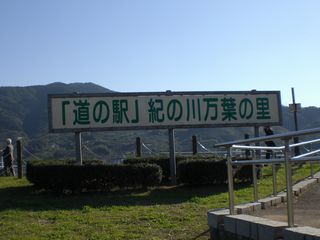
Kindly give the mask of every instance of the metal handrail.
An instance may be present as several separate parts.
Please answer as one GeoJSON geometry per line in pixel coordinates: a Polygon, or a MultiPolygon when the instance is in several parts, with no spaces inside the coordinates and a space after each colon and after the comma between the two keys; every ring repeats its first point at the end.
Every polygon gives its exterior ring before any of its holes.
{"type": "Polygon", "coordinates": [[[311,151],[307,153],[296,156],[291,158],[293,160],[300,159],[308,156],[313,155],[320,152],[320,149],[316,149],[318,150],[311,151]]]}
{"type": "Polygon", "coordinates": [[[270,140],[277,139],[285,140],[286,139],[290,139],[294,137],[297,137],[307,135],[320,133],[320,128],[314,128],[312,129],[304,130],[287,132],[287,133],[278,134],[270,135],[271,136],[256,137],[249,139],[245,139],[234,141],[227,142],[219,144],[215,144],[214,147],[229,147],[233,145],[241,144],[254,143],[270,140]]]}
{"type": "MultiPolygon", "coordinates": [[[[311,129],[285,133],[262,137],[257,137],[249,139],[228,142],[214,145],[216,147],[225,147],[227,151],[227,155],[228,161],[227,160],[228,177],[229,199],[229,206],[230,214],[235,214],[234,206],[233,165],[239,166],[240,165],[252,165],[254,192],[254,200],[258,201],[257,180],[257,165],[264,164],[272,164],[274,196],[277,191],[276,186],[276,169],[275,165],[284,163],[285,167],[287,198],[287,207],[288,223],[289,227],[294,227],[292,184],[292,168],[291,164],[294,162],[309,162],[320,161],[320,156],[311,156],[320,152],[320,149],[315,150],[298,156],[291,157],[291,149],[298,146],[320,142],[320,139],[316,139],[299,143],[289,145],[289,142],[292,138],[305,135],[320,133],[320,128],[311,129]],[[285,158],[261,159],[256,159],[255,156],[256,156],[255,152],[262,150],[274,150],[283,152],[285,158]],[[233,160],[232,151],[238,149],[253,150],[253,160],[233,160]],[[284,142],[284,146],[275,147],[239,145],[242,144],[257,143],[263,141],[273,140],[274,139],[279,139],[284,142]]],[[[313,170],[311,164],[311,176],[313,176],[313,170]]]]}
{"type": "Polygon", "coordinates": [[[292,144],[290,144],[290,147],[294,147],[301,146],[314,143],[319,142],[320,142],[320,139],[315,139],[313,140],[308,141],[292,144]]]}
{"type": "Polygon", "coordinates": [[[284,148],[284,146],[278,147],[261,146],[255,146],[239,145],[232,145],[232,149],[240,149],[255,150],[283,150],[284,148]]]}
{"type": "MultiPolygon", "coordinates": [[[[285,149],[285,146],[272,147],[268,146],[259,146],[241,145],[234,144],[233,143],[232,148],[239,149],[256,150],[281,150],[285,149]]],[[[315,139],[313,140],[298,143],[290,144],[289,147],[292,148],[300,146],[303,146],[308,144],[317,143],[315,142],[320,142],[320,139],[315,139]]]]}
{"type": "Polygon", "coordinates": [[[262,159],[260,160],[234,160],[232,161],[232,165],[252,165],[269,164],[279,164],[284,163],[284,159],[262,159]]]}

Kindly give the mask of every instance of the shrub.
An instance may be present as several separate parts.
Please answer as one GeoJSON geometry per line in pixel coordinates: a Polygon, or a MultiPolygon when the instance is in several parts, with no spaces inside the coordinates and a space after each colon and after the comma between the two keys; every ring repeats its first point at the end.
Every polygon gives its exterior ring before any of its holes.
{"type": "Polygon", "coordinates": [[[162,181],[165,182],[169,182],[170,176],[170,162],[168,157],[164,156],[159,156],[161,157],[145,157],[129,158],[124,160],[123,163],[126,164],[134,165],[135,164],[155,164],[159,166],[161,168],[162,172],[162,181]]]}
{"type": "MultiPolygon", "coordinates": [[[[148,157],[139,157],[129,158],[125,159],[123,163],[126,164],[132,164],[145,163],[154,164],[159,165],[162,171],[162,182],[167,184],[170,180],[170,160],[168,156],[150,156],[148,157]]],[[[179,167],[179,162],[184,161],[188,159],[204,159],[212,157],[213,156],[194,155],[192,156],[176,156],[176,160],[177,172],[179,167]]]]}
{"type": "MultiPolygon", "coordinates": [[[[189,160],[183,161],[179,163],[179,179],[181,183],[192,185],[217,184],[226,183],[228,178],[227,173],[227,169],[226,160],[208,160],[210,159],[200,160],[193,159],[189,160]]],[[[234,169],[234,180],[236,181],[247,182],[252,180],[252,166],[244,166],[238,169],[234,169]]]]}
{"type": "MultiPolygon", "coordinates": [[[[234,177],[236,181],[245,182],[252,182],[253,177],[252,166],[250,165],[246,165],[237,169],[234,175],[234,177]]],[[[257,169],[258,173],[258,176],[260,173],[260,169],[257,169]]]]}
{"type": "Polygon", "coordinates": [[[56,162],[52,162],[54,164],[42,163],[46,161],[36,162],[32,161],[27,164],[27,179],[39,189],[52,190],[57,192],[61,192],[65,190],[70,190],[74,192],[89,191],[108,191],[117,188],[143,188],[160,184],[162,176],[160,166],[148,164],[128,165],[72,165],[64,163],[59,164],[56,162]]]}
{"type": "Polygon", "coordinates": [[[187,184],[193,185],[208,184],[218,184],[225,183],[227,179],[227,171],[225,161],[201,160],[186,160],[188,161],[183,161],[179,163],[179,178],[180,182],[187,184]]]}
{"type": "MultiPolygon", "coordinates": [[[[211,184],[221,184],[227,182],[227,172],[226,159],[212,155],[194,155],[190,156],[177,156],[176,158],[177,164],[178,182],[192,185],[211,184]]],[[[170,179],[170,164],[169,157],[165,156],[156,157],[152,156],[151,157],[129,158],[123,161],[126,164],[130,164],[145,163],[156,164],[161,167],[163,175],[163,183],[168,183],[170,179]]],[[[234,174],[235,181],[247,182],[252,180],[252,166],[244,166],[240,168],[234,168],[234,174]]]]}
{"type": "Polygon", "coordinates": [[[100,160],[85,160],[84,162],[83,160],[83,165],[104,165],[104,161],[100,160]]]}

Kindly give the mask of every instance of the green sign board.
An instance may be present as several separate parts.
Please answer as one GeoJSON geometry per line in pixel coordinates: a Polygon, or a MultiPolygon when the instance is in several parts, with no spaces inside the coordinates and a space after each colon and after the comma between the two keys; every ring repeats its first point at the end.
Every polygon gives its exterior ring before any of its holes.
{"type": "Polygon", "coordinates": [[[119,93],[87,94],[52,94],[48,95],[49,116],[49,132],[57,132],[94,131],[113,130],[183,128],[216,127],[243,126],[279,125],[282,123],[281,114],[281,103],[279,91],[244,91],[240,92],[164,92],[142,93],[119,93]]]}

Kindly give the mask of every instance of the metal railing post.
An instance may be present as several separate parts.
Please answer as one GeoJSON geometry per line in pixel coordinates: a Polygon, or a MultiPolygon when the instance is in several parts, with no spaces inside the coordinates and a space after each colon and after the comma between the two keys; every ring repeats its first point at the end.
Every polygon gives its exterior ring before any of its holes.
{"type": "Polygon", "coordinates": [[[291,153],[289,145],[289,139],[284,139],[285,145],[284,155],[285,159],[285,169],[286,179],[287,199],[287,212],[288,226],[293,228],[294,224],[293,205],[293,201],[292,182],[292,172],[291,157],[291,153]]]}
{"type": "MultiPolygon", "coordinates": [[[[313,166],[313,162],[310,162],[310,174],[311,178],[314,178],[314,171],[313,166]]],[[[312,142],[310,145],[310,152],[312,148],[312,142]]]]}
{"type": "Polygon", "coordinates": [[[277,196],[277,177],[276,164],[272,164],[272,173],[273,189],[273,196],[277,196]]]}
{"type": "MultiPolygon", "coordinates": [[[[252,164],[252,168],[253,180],[254,191],[253,192],[254,202],[258,202],[258,192],[257,175],[257,166],[254,164],[252,164]]],[[[253,159],[257,160],[257,156],[260,156],[255,152],[257,151],[253,151],[253,159]]]]}
{"type": "Polygon", "coordinates": [[[228,146],[227,151],[227,167],[228,181],[228,185],[229,203],[229,207],[230,215],[234,215],[235,214],[234,207],[234,194],[233,177],[232,159],[232,147],[230,146],[228,146]]]}
{"type": "Polygon", "coordinates": [[[314,173],[313,162],[310,162],[310,174],[311,178],[314,178],[314,173]]]}
{"type": "MultiPolygon", "coordinates": [[[[273,190],[273,196],[277,196],[277,166],[276,164],[272,164],[272,174],[273,190]]],[[[272,152],[271,157],[274,158],[275,158],[275,154],[276,153],[272,152]]]]}

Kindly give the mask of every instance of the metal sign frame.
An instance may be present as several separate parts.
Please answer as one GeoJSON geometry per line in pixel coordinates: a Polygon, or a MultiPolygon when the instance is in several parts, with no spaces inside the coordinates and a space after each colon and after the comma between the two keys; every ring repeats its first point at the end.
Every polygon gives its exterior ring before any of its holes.
{"type": "Polygon", "coordinates": [[[253,90],[251,91],[204,91],[182,92],[175,92],[171,91],[163,92],[147,92],[113,93],[104,93],[82,94],[75,93],[73,94],[48,94],[48,108],[49,132],[55,133],[58,132],[77,132],[100,131],[117,131],[121,130],[162,129],[194,128],[204,128],[227,127],[246,127],[266,125],[282,125],[282,115],[280,91],[259,91],[253,90]],[[53,111],[53,102],[59,99],[73,99],[77,100],[85,98],[101,98],[105,99],[114,98],[123,98],[127,97],[131,98],[138,97],[171,98],[175,96],[181,98],[189,96],[190,98],[195,97],[206,97],[223,96],[224,98],[239,97],[243,96],[244,98],[249,97],[269,96],[272,95],[276,106],[273,105],[269,108],[275,108],[277,112],[275,113],[277,120],[270,120],[255,122],[257,121],[246,121],[242,123],[229,121],[225,123],[214,123],[206,124],[208,123],[190,124],[161,124],[138,126],[123,126],[101,127],[77,127],[71,128],[55,127],[53,117],[57,115],[57,113],[53,111]]]}

